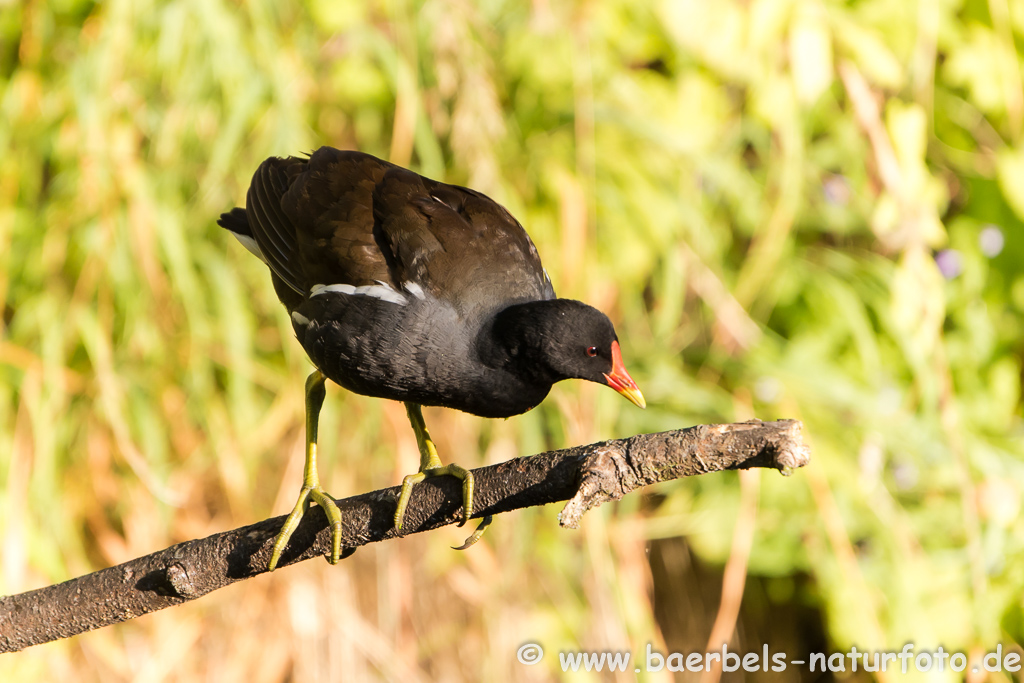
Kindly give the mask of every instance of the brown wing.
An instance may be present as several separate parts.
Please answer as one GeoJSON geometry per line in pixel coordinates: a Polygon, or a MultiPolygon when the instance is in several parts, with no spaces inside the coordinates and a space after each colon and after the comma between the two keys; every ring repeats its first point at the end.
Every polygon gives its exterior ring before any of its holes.
{"type": "Polygon", "coordinates": [[[437,297],[447,301],[466,315],[481,309],[490,309],[520,301],[554,298],[554,293],[536,249],[524,229],[508,211],[484,195],[469,189],[437,182],[398,167],[391,167],[374,192],[374,215],[376,228],[387,245],[388,260],[399,286],[411,281],[437,297]]]}
{"type": "Polygon", "coordinates": [[[346,283],[359,286],[390,279],[386,260],[373,235],[373,189],[392,165],[366,154],[322,147],[307,159],[295,157],[267,159],[256,171],[249,192],[246,209],[254,238],[274,273],[291,288],[305,296],[314,284],[346,283]]]}
{"type": "Polygon", "coordinates": [[[291,184],[292,179],[305,167],[305,160],[293,157],[284,159],[272,157],[263,162],[255,172],[247,195],[245,214],[253,237],[266,262],[276,276],[290,287],[302,294],[304,277],[298,258],[295,223],[282,210],[281,199],[291,184]]]}
{"type": "Polygon", "coordinates": [[[466,314],[520,301],[555,298],[535,247],[521,225],[500,205],[474,190],[440,183],[362,153],[322,147],[308,158],[269,158],[255,171],[246,208],[254,239],[277,278],[305,297],[315,284],[371,285],[380,280],[401,292],[410,282],[466,314]]]}

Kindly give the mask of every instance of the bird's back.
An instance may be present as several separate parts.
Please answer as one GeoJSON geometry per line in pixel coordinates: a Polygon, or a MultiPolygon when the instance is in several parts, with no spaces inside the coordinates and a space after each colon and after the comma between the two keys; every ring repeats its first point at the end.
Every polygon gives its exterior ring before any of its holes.
{"type": "MultiPolygon", "coordinates": [[[[318,285],[348,285],[362,287],[383,283],[399,292],[412,285],[452,306],[468,320],[513,303],[554,298],[554,293],[534,245],[523,228],[503,207],[482,194],[469,189],[434,181],[364,153],[322,147],[309,157],[268,158],[256,171],[249,191],[244,217],[256,246],[278,280],[278,293],[291,311],[318,285]]],[[[239,235],[240,209],[223,216],[220,224],[239,235]]]]}

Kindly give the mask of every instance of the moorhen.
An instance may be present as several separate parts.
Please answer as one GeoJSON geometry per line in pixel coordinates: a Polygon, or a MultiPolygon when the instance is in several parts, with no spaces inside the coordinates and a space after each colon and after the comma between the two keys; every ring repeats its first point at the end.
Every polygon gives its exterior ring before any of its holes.
{"type": "MultiPolygon", "coordinates": [[[[540,404],[556,381],[578,378],[606,384],[643,409],[644,397],[625,369],[615,331],[607,316],[582,302],[558,298],[528,233],[508,211],[478,191],[434,181],[365,153],[322,147],[307,157],[269,158],[254,172],[245,207],[222,214],[218,222],[270,268],[275,292],[289,312],[296,336],[316,369],[306,380],[306,453],[303,486],[296,504],[277,537],[269,567],[272,571],[311,500],[323,508],[332,527],[331,564],[339,561],[342,517],[332,498],[320,487],[316,464],[317,425],[327,378],[356,393],[404,402],[421,452],[420,472],[405,477],[394,521],[400,530],[413,485],[427,477],[448,474],[463,480],[464,522],[473,512],[473,476],[455,463],[443,467],[423,421],[420,405],[443,406],[490,418],[515,416],[540,404]]],[[[480,537],[488,517],[463,548],[480,537]]]]}

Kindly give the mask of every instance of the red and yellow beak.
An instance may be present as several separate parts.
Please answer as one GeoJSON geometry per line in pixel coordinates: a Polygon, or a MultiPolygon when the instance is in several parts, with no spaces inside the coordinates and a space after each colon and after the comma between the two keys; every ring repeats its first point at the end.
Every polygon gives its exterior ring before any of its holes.
{"type": "Polygon", "coordinates": [[[617,341],[613,341],[611,346],[612,362],[612,368],[610,373],[603,373],[608,385],[643,410],[647,406],[642,394],[634,381],[626,370],[622,359],[620,347],[617,341]]]}

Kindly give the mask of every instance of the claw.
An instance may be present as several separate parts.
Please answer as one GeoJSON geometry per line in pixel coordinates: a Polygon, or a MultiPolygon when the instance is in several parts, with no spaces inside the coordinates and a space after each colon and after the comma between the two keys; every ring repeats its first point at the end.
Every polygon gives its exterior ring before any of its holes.
{"type": "Polygon", "coordinates": [[[468,537],[467,537],[462,545],[457,547],[453,546],[452,549],[459,550],[465,550],[477,543],[483,535],[486,529],[491,523],[493,520],[493,515],[487,515],[482,520],[474,532],[468,537]]]}

